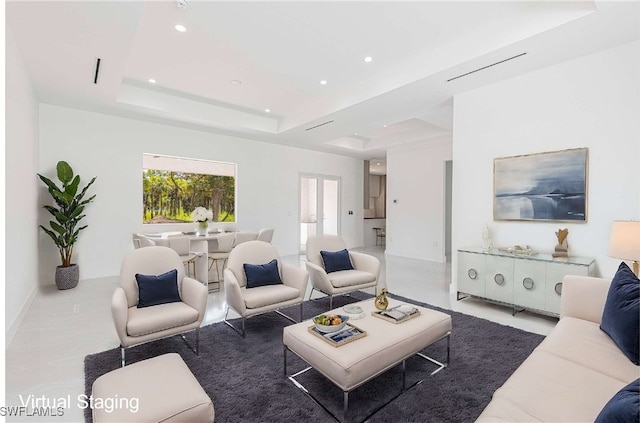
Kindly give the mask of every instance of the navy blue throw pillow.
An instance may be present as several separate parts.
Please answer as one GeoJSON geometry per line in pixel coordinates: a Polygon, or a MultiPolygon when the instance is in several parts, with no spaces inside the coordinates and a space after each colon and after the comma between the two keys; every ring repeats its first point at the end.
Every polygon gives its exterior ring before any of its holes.
{"type": "Polygon", "coordinates": [[[610,399],[596,418],[595,423],[636,423],[640,421],[640,379],[637,379],[623,388],[610,399]]]}
{"type": "Polygon", "coordinates": [[[262,286],[282,284],[278,269],[278,262],[274,258],[271,262],[259,265],[249,264],[243,264],[244,269],[247,281],[246,288],[252,288],[262,286]]]}
{"type": "Polygon", "coordinates": [[[177,270],[175,269],[160,275],[148,275],[136,274],[135,277],[138,285],[139,297],[137,308],[140,308],[181,301],[178,289],[177,280],[177,270]]]}
{"type": "Polygon", "coordinates": [[[605,305],[600,328],[609,335],[621,350],[634,364],[638,365],[640,360],[640,281],[624,262],[622,262],[611,283],[605,305]]]}
{"type": "Polygon", "coordinates": [[[340,251],[335,252],[323,251],[320,252],[324,263],[325,271],[328,273],[344,270],[352,270],[353,268],[348,251],[345,249],[340,251]]]}

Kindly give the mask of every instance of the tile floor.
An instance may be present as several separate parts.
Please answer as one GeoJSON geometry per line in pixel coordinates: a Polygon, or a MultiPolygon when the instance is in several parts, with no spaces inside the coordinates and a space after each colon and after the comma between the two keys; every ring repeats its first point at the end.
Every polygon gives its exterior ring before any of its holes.
{"type": "MultiPolygon", "coordinates": [[[[72,405],[77,405],[76,397],[84,392],[83,358],[87,355],[117,347],[119,343],[113,326],[110,308],[111,295],[118,282],[117,276],[83,281],[73,290],[59,291],[53,286],[43,289],[38,293],[11,342],[6,348],[6,406],[20,406],[20,394],[24,398],[28,395],[50,398],[65,398],[70,394],[72,405]]],[[[372,247],[359,250],[376,256],[382,261],[380,282],[392,293],[445,308],[484,318],[532,332],[546,334],[553,328],[558,319],[523,312],[513,317],[509,308],[471,299],[456,301],[455,293],[450,293],[451,263],[435,263],[390,256],[385,256],[381,247],[372,247]]],[[[204,325],[222,320],[225,310],[224,293],[210,293],[204,325]]],[[[82,409],[73,406],[62,417],[38,418],[38,421],[83,421],[82,409]]],[[[300,256],[283,256],[283,262],[304,267],[304,258],[300,256]]],[[[7,421],[30,421],[34,417],[21,419],[7,418],[7,421]]]]}

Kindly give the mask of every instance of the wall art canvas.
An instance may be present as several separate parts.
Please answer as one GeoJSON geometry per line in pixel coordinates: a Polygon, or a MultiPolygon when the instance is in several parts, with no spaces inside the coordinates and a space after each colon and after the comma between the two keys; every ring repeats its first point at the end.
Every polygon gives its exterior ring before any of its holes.
{"type": "Polygon", "coordinates": [[[587,186],[588,148],[574,149],[494,159],[494,220],[518,220],[587,222],[587,186]]]}

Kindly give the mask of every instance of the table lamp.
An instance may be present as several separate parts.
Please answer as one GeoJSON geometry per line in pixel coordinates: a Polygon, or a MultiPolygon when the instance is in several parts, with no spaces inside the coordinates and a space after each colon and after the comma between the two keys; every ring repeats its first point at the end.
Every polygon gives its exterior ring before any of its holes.
{"type": "Polygon", "coordinates": [[[612,225],[608,255],[611,257],[625,260],[633,261],[632,267],[633,271],[637,276],[639,274],[640,248],[640,221],[614,221],[612,225]]]}

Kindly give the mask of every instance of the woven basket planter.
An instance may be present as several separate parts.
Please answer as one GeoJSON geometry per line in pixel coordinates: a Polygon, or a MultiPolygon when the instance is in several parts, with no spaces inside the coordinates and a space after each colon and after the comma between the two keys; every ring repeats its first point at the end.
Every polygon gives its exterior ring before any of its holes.
{"type": "Polygon", "coordinates": [[[69,267],[65,267],[57,266],[55,276],[55,281],[56,285],[59,290],[64,290],[73,288],[77,286],[79,279],[79,267],[77,264],[73,264],[69,267]]]}

